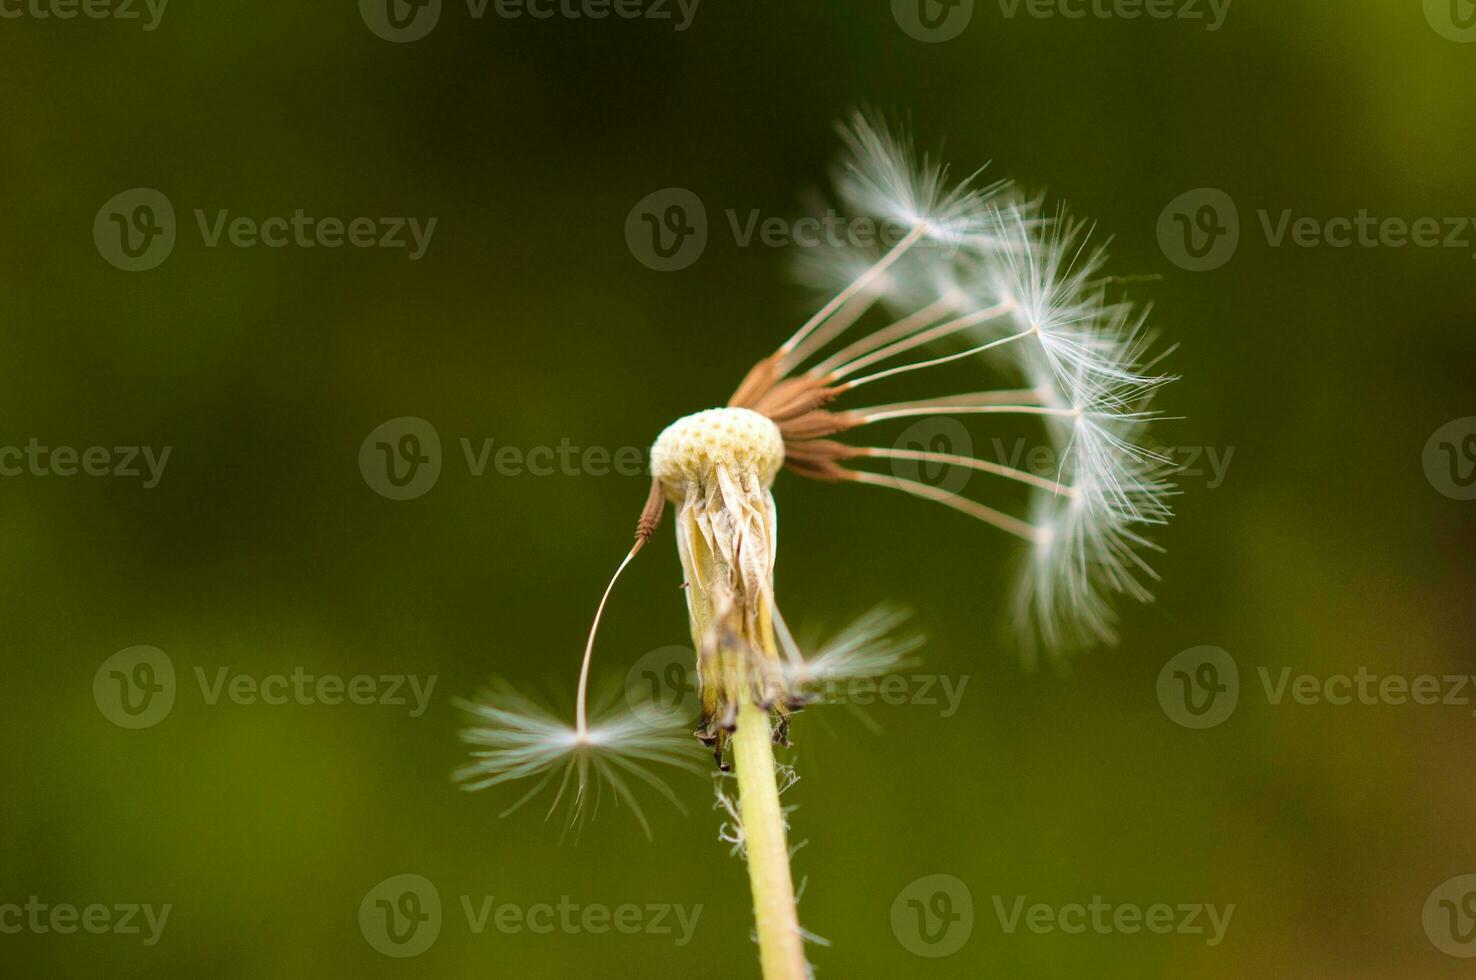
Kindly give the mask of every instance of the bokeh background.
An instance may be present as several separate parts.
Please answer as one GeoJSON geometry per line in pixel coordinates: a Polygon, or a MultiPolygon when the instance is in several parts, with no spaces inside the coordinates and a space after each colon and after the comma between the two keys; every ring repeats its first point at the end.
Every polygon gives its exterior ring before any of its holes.
{"type": "MultiPolygon", "coordinates": [[[[573,841],[534,805],[500,820],[516,791],[462,794],[448,776],[464,759],[455,704],[497,674],[555,693],[571,691],[585,626],[646,493],[642,476],[473,476],[459,445],[642,447],[674,417],[715,403],[807,313],[785,250],[736,244],[724,212],[794,217],[835,156],[834,119],[861,102],[907,114],[923,145],[1061,196],[1113,238],[1113,266],[1147,300],[1183,380],[1163,395],[1162,442],[1234,454],[1221,482],[1185,474],[1154,606],[1125,610],[1123,643],[1056,670],[1024,671],[1003,622],[1016,549],[998,532],[902,496],[780,477],[780,595],[795,625],[840,624],[881,600],[909,605],[930,639],[919,671],[968,682],[956,714],[917,704],[867,709],[880,734],[840,706],[796,722],[795,859],[821,977],[1456,977],[1470,970],[1429,938],[1422,910],[1436,885],[1475,870],[1472,706],[1270,704],[1257,673],[1471,674],[1475,503],[1444,496],[1422,461],[1431,434],[1473,409],[1473,247],[1271,247],[1257,216],[1473,217],[1476,52],[1437,4],[1237,0],[1217,32],[1194,20],[1038,18],[981,0],[958,37],[925,44],[883,3],[701,3],[685,31],[670,20],[476,17],[448,0],[433,31],[406,44],[385,41],[348,0],[168,6],[159,22],[23,16],[1,21],[0,445],[173,447],[163,479],[18,475],[0,479],[0,606],[3,616],[0,902],[170,904],[168,924],[153,947],[136,935],[0,934],[0,972],[13,977],[757,976],[744,871],[719,842],[707,777],[677,778],[687,817],[646,793],[652,840],[626,812],[605,810],[573,841]],[[205,247],[194,209],[235,214],[437,217],[429,250],[205,247]],[[471,932],[460,902],[701,903],[696,937],[471,932]],[[1006,933],[993,902],[1235,905],[1224,937],[1006,933]],[[434,675],[430,707],[208,704],[195,678],[196,674],[434,675]],[[178,213],[178,241],[157,269],[125,273],[103,259],[90,230],[105,201],[137,186],[163,192],[178,213]],[[700,260],[676,272],[650,271],[626,248],[626,216],[648,193],[686,187],[705,203],[712,231],[700,260]],[[359,903],[380,881],[404,873],[433,881],[445,906],[439,938],[415,959],[383,957],[360,931],[359,903]],[[1168,658],[1203,644],[1224,648],[1240,667],[1241,701],[1225,723],[1199,732],[1174,723],[1155,693],[1168,658]],[[415,500],[386,500],[359,473],[360,444],[387,419],[428,420],[444,442],[439,482],[415,500]],[[166,652],[178,678],[173,711],[141,731],[113,725],[91,693],[94,674],[109,656],[140,644],[166,652]],[[1242,237],[1233,259],[1205,273],[1178,268],[1159,243],[1159,216],[1181,193],[1208,186],[1237,203],[1242,237]],[[893,901],[919,877],[954,875],[973,899],[972,933],[951,957],[920,957],[892,926],[893,901]]],[[[597,662],[614,684],[647,651],[688,641],[670,532],[665,528],[612,601],[597,662]]]]}

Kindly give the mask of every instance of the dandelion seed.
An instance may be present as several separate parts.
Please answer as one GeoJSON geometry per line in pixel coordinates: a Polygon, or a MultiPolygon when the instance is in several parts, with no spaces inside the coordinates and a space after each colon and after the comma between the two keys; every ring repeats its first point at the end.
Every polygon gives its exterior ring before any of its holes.
{"type": "Polygon", "coordinates": [[[671,766],[697,771],[690,739],[681,732],[674,718],[669,726],[658,725],[659,714],[638,718],[622,712],[602,712],[594,723],[579,729],[501,682],[473,702],[457,702],[478,723],[463,730],[462,740],[473,746],[473,761],[454,773],[466,790],[479,790],[514,780],[539,776],[535,787],[502,813],[505,817],[551,786],[554,790],[547,817],[567,803],[569,827],[576,827],[598,808],[600,796],[608,787],[617,802],[627,804],[649,837],[649,825],[632,789],[632,782],[648,785],[681,810],[680,801],[651,766],[671,766]]]}
{"type": "MultiPolygon", "coordinates": [[[[852,681],[886,675],[908,664],[908,655],[923,644],[921,634],[901,635],[897,630],[908,617],[907,611],[889,606],[881,606],[868,612],[831,638],[806,659],[795,646],[794,655],[784,664],[784,669],[790,688],[804,693],[808,699],[821,703],[836,701],[836,687],[852,681]]],[[[794,644],[785,629],[782,634],[786,646],[794,644]]]]}

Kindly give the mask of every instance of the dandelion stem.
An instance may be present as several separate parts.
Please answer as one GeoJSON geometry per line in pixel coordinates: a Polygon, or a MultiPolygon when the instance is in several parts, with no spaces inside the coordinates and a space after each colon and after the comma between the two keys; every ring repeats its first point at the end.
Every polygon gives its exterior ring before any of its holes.
{"type": "MultiPolygon", "coordinates": [[[[848,391],[869,383],[899,374],[945,364],[978,354],[1029,336],[1032,331],[1024,331],[952,354],[914,363],[902,365],[881,371],[837,386],[840,391],[848,391]]],[[[988,313],[993,316],[992,311],[981,311],[980,315],[988,313]]]]}
{"type": "Polygon", "coordinates": [[[908,251],[927,231],[927,222],[919,222],[883,256],[814,314],[795,334],[780,347],[778,353],[783,357],[786,370],[795,363],[792,356],[794,350],[805,338],[829,318],[855,294],[865,289],[908,251]]]}
{"type": "Polygon", "coordinates": [[[894,408],[885,406],[850,410],[849,414],[860,419],[862,425],[889,419],[918,416],[968,414],[1021,414],[1073,418],[1082,415],[1078,410],[1043,406],[1012,405],[932,406],[920,402],[917,406],[894,408]]]}
{"type": "Polygon", "coordinates": [[[872,287],[850,298],[820,329],[813,332],[792,350],[785,359],[786,364],[798,366],[845,331],[870,309],[880,297],[881,293],[872,287]]]}
{"type": "Polygon", "coordinates": [[[746,700],[740,707],[733,747],[741,816],[764,980],[804,980],[808,977],[790,867],[784,815],[780,806],[769,714],[746,700]]]}
{"type": "MultiPolygon", "coordinates": [[[[865,367],[917,347],[1007,314],[1015,306],[1011,300],[950,320],[939,325],[899,340],[883,348],[844,364],[830,372],[833,378],[842,379],[865,367]]],[[[1018,335],[993,342],[950,357],[944,360],[951,360],[981,352],[1009,341],[1028,335],[1028,331],[1018,335]]],[[[925,365],[912,365],[885,373],[894,373],[925,365]]]]}
{"type": "Polygon", "coordinates": [[[810,373],[818,377],[825,377],[840,367],[878,348],[910,335],[934,322],[957,306],[959,301],[954,296],[945,296],[884,328],[878,330],[859,339],[814,367],[810,373]]]}
{"type": "Polygon", "coordinates": [[[936,501],[1032,543],[1040,540],[1041,530],[1021,520],[987,506],[934,486],[899,477],[858,470],[847,470],[844,477],[860,483],[899,490],[915,497],[936,501]]]}
{"type": "Polygon", "coordinates": [[[871,413],[901,409],[927,408],[931,410],[964,406],[1009,405],[1039,405],[1049,400],[1036,389],[1014,389],[971,392],[872,407],[864,410],[871,413]]]}
{"type": "Polygon", "coordinates": [[[1059,479],[1052,479],[1000,464],[963,455],[898,448],[876,447],[862,447],[855,451],[858,456],[917,461],[955,465],[1006,478],[1066,496],[1075,496],[1077,491],[1073,488],[1062,484],[1059,479]]]}
{"type": "Polygon", "coordinates": [[[587,695],[592,653],[599,625],[606,605],[617,580],[645,543],[646,538],[639,538],[636,543],[620,564],[605,589],[598,606],[589,632],[583,655],[577,691],[576,708],[576,735],[581,742],[588,736],[587,713],[587,695]]]}

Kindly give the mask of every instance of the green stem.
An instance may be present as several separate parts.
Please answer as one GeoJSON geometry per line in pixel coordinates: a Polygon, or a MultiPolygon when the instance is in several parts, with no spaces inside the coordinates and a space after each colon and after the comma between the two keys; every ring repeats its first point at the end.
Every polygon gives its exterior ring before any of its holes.
{"type": "Polygon", "coordinates": [[[739,797],[739,804],[764,980],[804,980],[808,977],[790,867],[785,823],[780,804],[768,713],[745,701],[740,707],[733,747],[739,797]]]}

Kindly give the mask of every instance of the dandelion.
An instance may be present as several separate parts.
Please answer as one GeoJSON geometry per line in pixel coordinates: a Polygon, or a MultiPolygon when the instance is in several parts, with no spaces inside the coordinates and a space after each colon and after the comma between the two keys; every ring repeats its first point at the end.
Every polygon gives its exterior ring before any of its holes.
{"type": "Polygon", "coordinates": [[[813,480],[885,488],[948,507],[1020,541],[1024,550],[1013,606],[1015,633],[1029,658],[1042,648],[1052,656],[1116,638],[1115,597],[1149,600],[1148,529],[1169,519],[1167,461],[1144,447],[1144,429],[1156,416],[1149,401],[1172,378],[1157,371],[1142,313],[1114,292],[1088,225],[1001,185],[951,179],[945,165],[914,153],[908,137],[858,113],[840,128],[847,152],[834,184],[847,212],[895,227],[899,234],[874,251],[843,246],[805,256],[801,276],[830,296],[785,342],[749,370],[725,405],[680,418],[660,433],[651,450],[652,485],[631,547],[602,595],[584,648],[573,727],[505,690],[473,710],[481,724],[465,736],[482,750],[462,775],[476,788],[532,776],[581,801],[599,780],[632,805],[631,778],[672,796],[646,765],[684,761],[671,738],[624,717],[590,723],[585,702],[596,632],[614,583],[672,510],[696,662],[700,705],[695,734],[736,787],[736,798],[721,793],[722,839],[740,849],[748,865],[763,975],[771,980],[809,976],[797,910],[773,745],[787,745],[793,715],[834,683],[893,670],[916,644],[896,633],[902,617],[892,609],[876,609],[808,658],[791,633],[776,601],[777,513],[772,488],[781,469],[813,480]],[[1058,453],[1058,471],[1047,476],[973,456],[839,439],[890,419],[998,415],[1037,421],[1058,453]],[[1010,380],[1005,386],[872,404],[852,393],[906,375],[983,361],[1010,380]],[[878,461],[955,465],[1025,489],[1031,501],[1023,512],[866,466],[878,461]]]}

